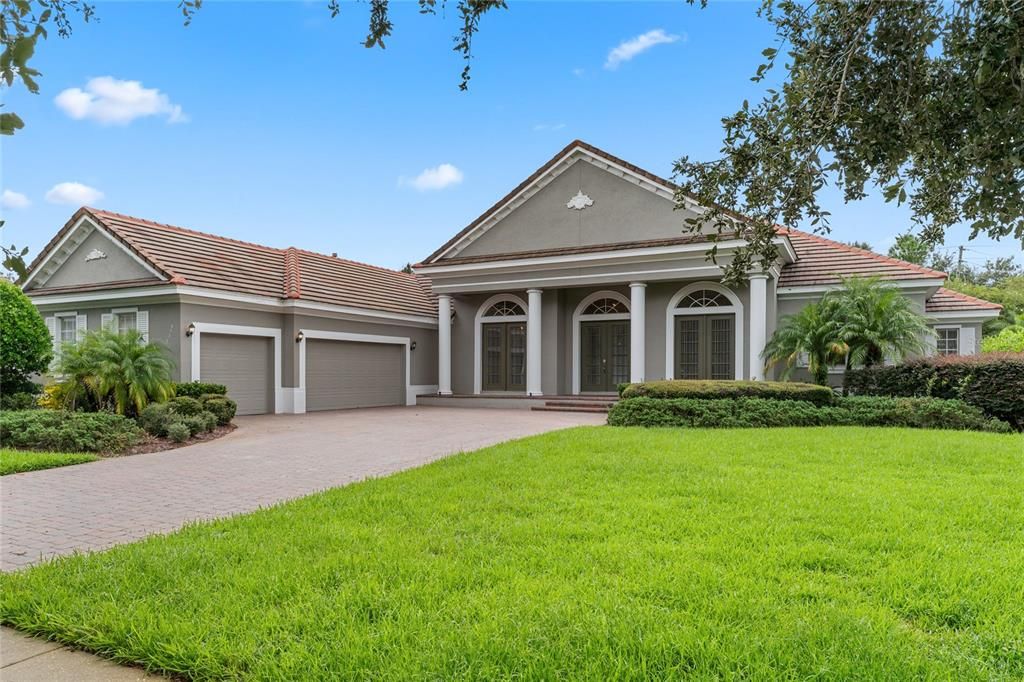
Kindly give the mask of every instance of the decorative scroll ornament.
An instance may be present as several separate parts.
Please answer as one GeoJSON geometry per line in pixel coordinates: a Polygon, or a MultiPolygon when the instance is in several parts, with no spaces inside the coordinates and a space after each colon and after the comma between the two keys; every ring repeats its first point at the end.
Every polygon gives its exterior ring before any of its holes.
{"type": "Polygon", "coordinates": [[[98,249],[94,249],[86,255],[84,260],[87,262],[97,260],[104,259],[108,256],[102,251],[98,249]]]}
{"type": "Polygon", "coordinates": [[[568,209],[582,210],[593,205],[594,201],[588,196],[583,193],[580,189],[577,194],[569,200],[569,201],[566,205],[568,209]]]}

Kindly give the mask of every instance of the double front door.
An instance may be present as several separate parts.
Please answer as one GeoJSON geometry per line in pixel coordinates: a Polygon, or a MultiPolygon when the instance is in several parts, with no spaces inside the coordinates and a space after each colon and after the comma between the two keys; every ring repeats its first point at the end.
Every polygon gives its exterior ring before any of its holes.
{"type": "Polygon", "coordinates": [[[675,319],[675,379],[700,379],[727,380],[735,378],[735,315],[706,315],[680,316],[675,319]]]}
{"type": "Polygon", "coordinates": [[[619,384],[628,382],[630,377],[630,324],[628,320],[617,320],[613,321],[586,321],[580,323],[581,343],[581,366],[580,389],[584,392],[611,392],[616,390],[619,384]]]}
{"type": "Polygon", "coordinates": [[[526,322],[509,322],[507,323],[488,323],[482,325],[482,378],[482,388],[486,391],[526,391],[526,322]]]}

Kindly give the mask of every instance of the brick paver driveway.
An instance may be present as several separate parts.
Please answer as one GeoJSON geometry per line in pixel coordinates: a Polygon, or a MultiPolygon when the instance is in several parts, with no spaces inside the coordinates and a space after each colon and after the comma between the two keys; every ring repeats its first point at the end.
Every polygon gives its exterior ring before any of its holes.
{"type": "Polygon", "coordinates": [[[172,531],[191,520],[229,516],[368,477],[379,476],[419,465],[452,453],[564,427],[604,422],[600,415],[516,410],[412,407],[371,409],[294,415],[238,418],[239,430],[219,440],[167,452],[110,459],[77,466],[4,476],[0,481],[2,504],[0,511],[0,569],[14,570],[54,555],[105,548],[156,533],[172,531]]]}

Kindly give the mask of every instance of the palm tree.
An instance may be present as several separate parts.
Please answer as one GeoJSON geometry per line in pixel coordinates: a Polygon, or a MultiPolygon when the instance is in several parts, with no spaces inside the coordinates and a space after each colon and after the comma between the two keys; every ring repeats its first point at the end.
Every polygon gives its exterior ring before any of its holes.
{"type": "Polygon", "coordinates": [[[847,352],[846,344],[841,340],[841,319],[838,302],[832,294],[826,293],[822,300],[808,305],[797,313],[784,318],[762,353],[769,367],[783,361],[787,364],[782,375],[782,379],[788,379],[792,373],[800,356],[807,355],[808,367],[815,383],[823,386],[828,384],[828,366],[841,361],[847,352]]]}
{"type": "Polygon", "coordinates": [[[65,348],[59,370],[65,377],[65,382],[74,382],[67,392],[71,395],[79,395],[85,392],[91,393],[98,405],[110,405],[119,414],[137,414],[150,402],[164,402],[173,396],[174,390],[171,375],[172,366],[165,349],[159,344],[146,342],[137,330],[118,333],[111,330],[89,332],[82,341],[65,348]]]}
{"type": "Polygon", "coordinates": [[[888,357],[902,359],[909,354],[926,352],[926,339],[932,334],[925,317],[914,309],[912,301],[893,286],[881,283],[877,277],[852,277],[843,279],[842,288],[836,292],[839,315],[842,321],[839,337],[848,348],[846,368],[858,365],[871,366],[882,363],[888,357]]]}

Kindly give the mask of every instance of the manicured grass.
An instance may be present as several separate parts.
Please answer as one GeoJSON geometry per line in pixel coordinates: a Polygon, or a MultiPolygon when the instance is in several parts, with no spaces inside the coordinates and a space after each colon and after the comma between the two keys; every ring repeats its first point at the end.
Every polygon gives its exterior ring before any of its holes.
{"type": "Polygon", "coordinates": [[[0,449],[0,476],[28,471],[53,468],[94,461],[99,458],[95,455],[84,453],[69,453],[22,451],[10,449],[0,449]]]}
{"type": "Polygon", "coordinates": [[[420,469],[331,491],[234,519],[199,525],[100,554],[74,557],[2,577],[2,622],[155,669],[194,678],[315,679],[517,678],[522,679],[1020,679],[1024,674],[1024,437],[1014,435],[857,428],[742,430],[653,430],[595,427],[553,433],[462,455],[420,469]]]}

